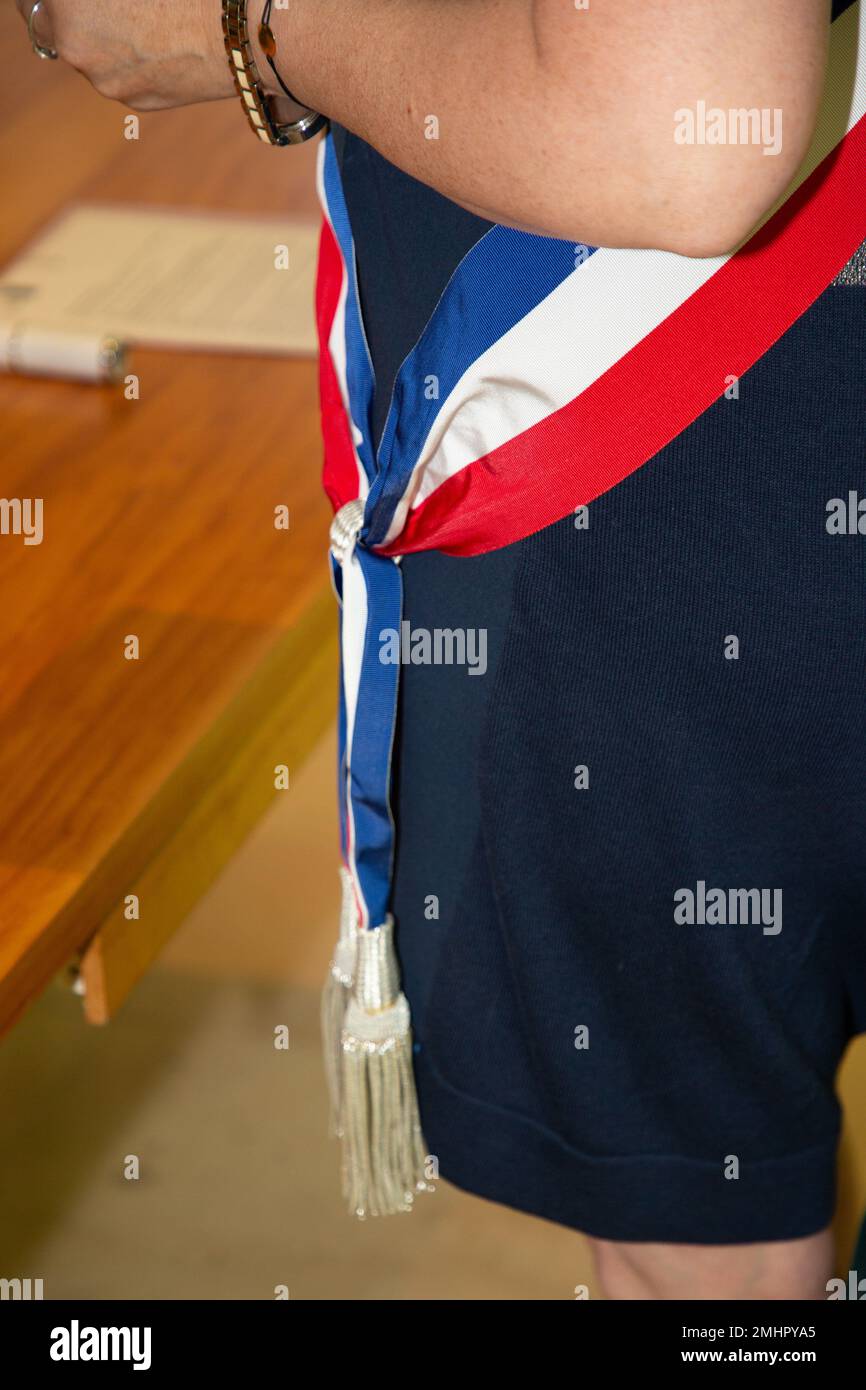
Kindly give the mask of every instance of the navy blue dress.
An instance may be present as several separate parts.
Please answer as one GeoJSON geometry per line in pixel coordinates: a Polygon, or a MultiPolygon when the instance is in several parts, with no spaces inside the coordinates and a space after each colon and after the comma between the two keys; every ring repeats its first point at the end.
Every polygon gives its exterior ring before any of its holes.
{"type": "MultiPolygon", "coordinates": [[[[394,907],[403,975],[416,1033],[416,1070],[424,1134],[445,1178],[477,1194],[608,1239],[724,1243],[793,1238],[820,1230],[831,1220],[840,1117],[833,1081],[847,1042],[866,1025],[866,535],[828,533],[827,501],[866,493],[866,289],[862,256],[741,382],[739,400],[722,399],[655,458],[591,505],[587,531],[568,518],[519,543],[474,559],[422,553],[404,558],[405,615],[414,627],[487,629],[488,674],[472,680],[460,666],[405,666],[393,785],[399,835],[394,907]],[[674,894],[712,888],[781,890],[778,929],[675,921],[674,894]]],[[[451,271],[490,225],[400,172],[352,134],[334,131],[357,249],[362,307],[376,374],[375,425],[380,434],[397,368],[418,337],[451,271]]]]}

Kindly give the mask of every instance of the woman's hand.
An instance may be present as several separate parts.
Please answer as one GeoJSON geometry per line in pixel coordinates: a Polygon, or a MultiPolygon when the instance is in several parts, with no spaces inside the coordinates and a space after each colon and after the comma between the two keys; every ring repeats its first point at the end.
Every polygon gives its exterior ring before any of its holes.
{"type": "MultiPolygon", "coordinates": [[[[222,37],[220,0],[44,0],[33,27],[38,43],[55,48],[59,57],[81,72],[100,94],[141,112],[230,97],[235,92],[222,37]]],[[[33,0],[17,0],[17,7],[26,23],[33,6],[33,0]]]]}

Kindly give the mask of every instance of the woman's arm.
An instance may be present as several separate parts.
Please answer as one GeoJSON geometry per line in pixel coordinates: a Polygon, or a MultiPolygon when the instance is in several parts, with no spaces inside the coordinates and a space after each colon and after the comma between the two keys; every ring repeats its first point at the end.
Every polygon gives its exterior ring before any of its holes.
{"type": "MultiPolygon", "coordinates": [[[[591,0],[584,10],[572,0],[292,0],[271,13],[281,75],[299,98],[357,133],[402,169],[485,218],[560,237],[603,246],[657,247],[700,257],[729,251],[745,236],[784,190],[808,149],[823,86],[831,0],[591,0]],[[737,125],[729,122],[728,144],[686,143],[689,111],[700,134],[699,102],[708,110],[756,112],[758,143],[733,143],[737,125]]],[[[222,47],[219,0],[46,0],[57,48],[105,93],[140,110],[213,98],[233,92],[222,47]]],[[[254,0],[250,16],[257,21],[262,0],[254,0]]]]}
{"type": "Polygon", "coordinates": [[[590,0],[589,9],[577,9],[571,0],[296,0],[285,10],[274,10],[272,26],[285,59],[288,85],[304,100],[356,132],[402,169],[485,217],[592,244],[667,248],[699,256],[727,251],[746,235],[786,187],[808,149],[823,85],[830,0],[590,0]],[[701,99],[710,107],[782,111],[782,147],[779,155],[765,155],[758,145],[678,145],[675,112],[695,108],[701,99]],[[438,139],[424,137],[429,115],[438,120],[438,139]]]}

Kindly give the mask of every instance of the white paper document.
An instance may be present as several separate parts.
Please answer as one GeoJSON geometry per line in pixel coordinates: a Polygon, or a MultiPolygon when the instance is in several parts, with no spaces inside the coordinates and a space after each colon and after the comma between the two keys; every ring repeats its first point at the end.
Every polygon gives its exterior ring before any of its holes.
{"type": "Polygon", "coordinates": [[[0,274],[0,334],[23,336],[35,330],[55,331],[64,340],[114,338],[123,343],[206,350],[313,355],[316,349],[313,299],[319,226],[285,216],[252,217],[109,205],[73,205],[0,274]]]}

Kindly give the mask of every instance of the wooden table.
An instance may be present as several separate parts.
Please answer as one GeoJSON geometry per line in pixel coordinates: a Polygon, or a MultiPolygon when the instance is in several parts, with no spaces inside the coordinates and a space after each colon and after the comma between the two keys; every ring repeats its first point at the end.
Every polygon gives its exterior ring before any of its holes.
{"type": "MultiPolygon", "coordinates": [[[[60,968],[79,959],[86,1017],[105,1022],[276,794],[276,767],[294,771],[334,713],[335,638],[325,550],[329,509],[321,493],[316,368],[313,361],[136,351],[128,367],[140,377],[140,400],[127,401],[121,389],[0,376],[0,497],[44,499],[44,542],[30,547],[12,533],[0,537],[0,1029],[7,1028],[60,968]],[[289,531],[274,529],[274,509],[284,503],[291,513],[289,531]],[[138,638],[139,659],[124,656],[128,637],[138,638]]],[[[0,97],[1,263],[73,198],[316,216],[313,148],[273,150],[253,140],[234,101],[142,116],[138,141],[124,139],[124,109],[97,96],[76,72],[32,56],[21,21],[7,0],[0,6],[0,42],[7,59],[0,97]]]]}

